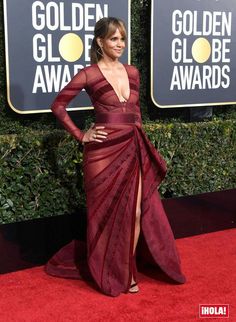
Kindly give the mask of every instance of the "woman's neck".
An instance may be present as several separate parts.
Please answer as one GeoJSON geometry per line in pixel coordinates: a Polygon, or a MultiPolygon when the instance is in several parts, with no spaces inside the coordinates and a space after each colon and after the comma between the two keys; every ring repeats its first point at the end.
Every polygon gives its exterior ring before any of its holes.
{"type": "Polygon", "coordinates": [[[118,66],[119,64],[120,66],[120,63],[118,59],[104,58],[103,58],[99,60],[98,64],[99,66],[103,66],[109,68],[113,68],[118,66]]]}

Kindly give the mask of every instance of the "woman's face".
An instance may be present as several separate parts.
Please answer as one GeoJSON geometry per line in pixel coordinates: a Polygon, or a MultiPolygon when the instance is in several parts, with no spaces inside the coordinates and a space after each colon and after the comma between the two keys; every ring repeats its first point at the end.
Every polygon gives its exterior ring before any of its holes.
{"type": "Polygon", "coordinates": [[[103,55],[113,59],[118,59],[123,53],[125,46],[126,46],[124,37],[121,34],[118,28],[115,33],[110,36],[109,38],[105,39],[100,39],[99,41],[99,45],[102,47],[103,55]]]}

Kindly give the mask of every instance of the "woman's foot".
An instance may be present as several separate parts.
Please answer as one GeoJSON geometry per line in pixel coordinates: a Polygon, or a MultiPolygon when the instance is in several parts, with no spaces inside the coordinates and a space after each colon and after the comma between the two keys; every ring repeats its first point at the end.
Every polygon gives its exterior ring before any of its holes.
{"type": "Polygon", "coordinates": [[[139,288],[137,284],[134,280],[133,277],[131,283],[129,290],[130,293],[137,293],[139,290],[139,288]]]}
{"type": "Polygon", "coordinates": [[[129,291],[129,293],[135,293],[139,292],[139,288],[137,284],[138,283],[133,283],[135,284],[131,284],[129,291]]]}

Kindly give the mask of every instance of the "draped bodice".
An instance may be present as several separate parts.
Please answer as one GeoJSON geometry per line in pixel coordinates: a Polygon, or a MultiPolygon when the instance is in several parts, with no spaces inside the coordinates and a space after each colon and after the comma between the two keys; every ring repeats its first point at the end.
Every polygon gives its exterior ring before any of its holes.
{"type": "Polygon", "coordinates": [[[127,73],[129,84],[129,96],[126,102],[121,102],[115,90],[105,77],[97,64],[92,64],[92,65],[84,68],[72,78],[70,82],[62,89],[53,102],[51,108],[56,117],[60,120],[68,131],[78,139],[81,140],[82,136],[81,131],[74,125],[66,111],[69,102],[84,88],[88,94],[94,107],[96,116],[102,113],[133,113],[136,124],[141,125],[141,118],[139,100],[139,87],[140,83],[138,70],[133,65],[123,64],[127,73]],[[76,132],[80,131],[80,133],[76,132]]]}
{"type": "MultiPolygon", "coordinates": [[[[129,96],[126,102],[121,102],[116,92],[112,86],[107,80],[102,73],[98,65],[95,64],[91,66],[84,69],[84,77],[86,77],[86,84],[85,88],[90,97],[94,107],[96,113],[103,112],[108,112],[110,113],[117,112],[121,113],[122,112],[138,113],[139,111],[138,105],[139,97],[139,75],[137,69],[133,66],[123,64],[126,69],[129,81],[129,96]]],[[[79,78],[81,82],[81,77],[79,77],[79,78]]]]}

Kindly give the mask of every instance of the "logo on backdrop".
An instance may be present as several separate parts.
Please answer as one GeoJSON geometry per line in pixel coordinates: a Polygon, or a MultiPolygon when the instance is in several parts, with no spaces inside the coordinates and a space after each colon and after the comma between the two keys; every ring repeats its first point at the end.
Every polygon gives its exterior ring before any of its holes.
{"type": "Polygon", "coordinates": [[[66,22],[65,13],[65,3],[62,2],[58,3],[52,1],[45,4],[41,1],[35,1],[32,5],[32,26],[34,34],[32,38],[32,46],[33,60],[35,64],[35,70],[32,88],[32,93],[46,93],[57,92],[68,83],[72,76],[90,62],[89,52],[93,35],[94,24],[98,19],[108,16],[108,4],[92,4],[71,3],[71,20],[66,22]],[[93,7],[93,15],[88,15],[93,7]]]}
{"type": "MultiPolygon", "coordinates": [[[[22,113],[33,113],[50,111],[50,105],[58,92],[70,81],[73,76],[86,66],[90,65],[90,50],[93,37],[94,24],[101,18],[111,16],[117,16],[124,20],[129,34],[129,9],[130,5],[128,0],[121,0],[122,5],[110,0],[102,1],[81,1],[59,0],[47,2],[43,1],[21,0],[21,7],[17,6],[17,0],[4,0],[5,36],[6,41],[7,81],[8,101],[10,106],[17,112],[22,113]]],[[[84,89],[77,98],[70,103],[69,108],[71,110],[92,108],[89,98],[84,89]]],[[[129,45],[122,58],[124,62],[128,61],[129,49],[129,45]]]]}
{"type": "Polygon", "coordinates": [[[235,41],[236,31],[233,25],[233,19],[236,13],[235,7],[232,0],[205,1],[201,0],[181,0],[179,3],[169,0],[164,3],[159,0],[152,0],[152,48],[151,59],[152,63],[151,70],[152,77],[151,82],[151,95],[154,103],[160,107],[197,106],[202,105],[231,104],[236,101],[235,93],[236,77],[234,72],[236,61],[235,55],[236,43],[235,41]],[[160,28],[165,24],[165,32],[160,28]]]}

